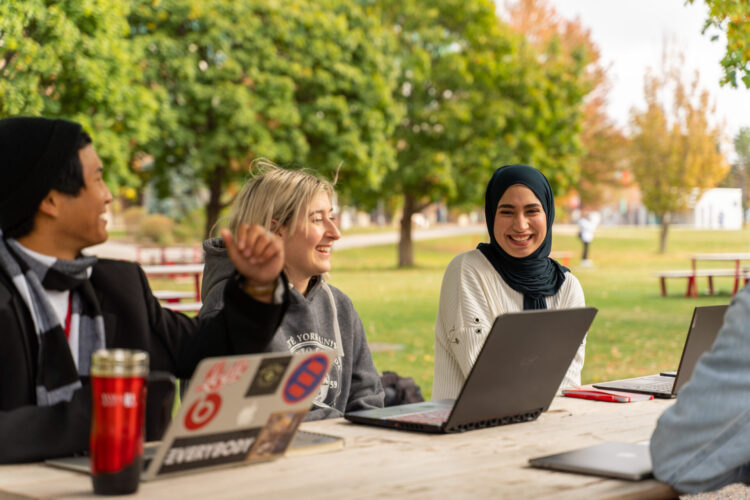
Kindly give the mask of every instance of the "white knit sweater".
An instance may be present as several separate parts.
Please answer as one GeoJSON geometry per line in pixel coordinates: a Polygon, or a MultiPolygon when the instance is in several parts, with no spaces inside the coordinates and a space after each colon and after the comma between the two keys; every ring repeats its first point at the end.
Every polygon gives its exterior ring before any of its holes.
{"type": "MultiPolygon", "coordinates": [[[[442,283],[438,314],[435,329],[435,360],[432,399],[456,398],[497,316],[504,313],[523,311],[523,294],[512,289],[500,276],[491,264],[479,250],[475,249],[461,254],[454,258],[446,270],[442,283]]],[[[548,309],[559,309],[581,307],[585,305],[583,290],[578,280],[570,273],[566,273],[564,283],[555,295],[546,298],[548,309]]],[[[580,385],[585,353],[585,337],[560,386],[580,385]]]]}

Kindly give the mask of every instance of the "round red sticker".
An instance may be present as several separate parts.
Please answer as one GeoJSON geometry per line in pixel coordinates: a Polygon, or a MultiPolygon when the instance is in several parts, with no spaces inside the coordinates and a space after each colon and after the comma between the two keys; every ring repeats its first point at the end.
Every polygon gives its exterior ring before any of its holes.
{"type": "Polygon", "coordinates": [[[194,402],[189,409],[186,415],[184,422],[185,427],[189,430],[196,430],[208,424],[217,414],[221,406],[222,400],[218,393],[208,393],[205,397],[194,402]]]}

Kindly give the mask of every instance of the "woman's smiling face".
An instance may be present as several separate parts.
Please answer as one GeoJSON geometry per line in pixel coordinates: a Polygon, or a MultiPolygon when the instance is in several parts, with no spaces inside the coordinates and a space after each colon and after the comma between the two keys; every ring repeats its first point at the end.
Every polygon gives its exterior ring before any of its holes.
{"type": "Polygon", "coordinates": [[[285,270],[289,279],[301,292],[305,293],[307,284],[312,277],[330,271],[330,253],[334,242],[340,238],[340,233],[336,225],[330,197],[326,192],[322,191],[316,195],[308,208],[305,220],[292,230],[285,227],[280,232],[284,239],[285,255],[285,270]]]}
{"type": "Polygon", "coordinates": [[[520,258],[528,256],[538,249],[543,243],[547,233],[546,213],[540,201],[529,187],[521,184],[515,184],[507,189],[499,200],[494,221],[493,233],[496,241],[505,252],[513,257],[520,258]]]}

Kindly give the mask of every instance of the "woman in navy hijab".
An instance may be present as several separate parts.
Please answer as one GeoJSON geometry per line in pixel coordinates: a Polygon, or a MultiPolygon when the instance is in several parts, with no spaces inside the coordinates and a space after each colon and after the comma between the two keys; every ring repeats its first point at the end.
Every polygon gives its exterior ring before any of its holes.
{"type": "MultiPolygon", "coordinates": [[[[497,316],[504,313],[532,309],[562,309],[585,306],[584,294],[579,282],[568,269],[549,257],[554,217],[554,198],[548,181],[540,171],[526,165],[507,165],[497,169],[488,184],[485,199],[485,212],[490,242],[480,244],[477,249],[460,254],[451,261],[444,275],[435,330],[435,368],[432,399],[456,398],[497,316]]],[[[584,361],[585,338],[560,386],[580,385],[580,376],[584,361]]]]}

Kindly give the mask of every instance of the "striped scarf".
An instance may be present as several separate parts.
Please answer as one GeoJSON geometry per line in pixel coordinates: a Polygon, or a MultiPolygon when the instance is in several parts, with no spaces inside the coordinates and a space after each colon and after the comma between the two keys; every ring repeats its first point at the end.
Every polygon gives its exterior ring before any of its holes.
{"type": "Polygon", "coordinates": [[[90,367],[90,356],[96,350],[105,347],[104,324],[97,298],[88,277],[91,268],[97,261],[97,257],[81,256],[72,261],[57,259],[50,265],[34,258],[24,251],[17,241],[4,238],[0,230],[0,265],[11,278],[17,290],[27,306],[32,318],[38,343],[38,368],[36,378],[37,406],[50,406],[62,401],[70,401],[75,391],[81,387],[80,376],[88,376],[90,367]],[[45,289],[62,291],[69,290],[71,295],[70,331],[78,333],[78,370],[68,345],[64,328],[48,299],[45,289]]]}

